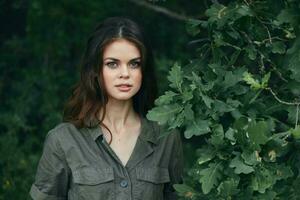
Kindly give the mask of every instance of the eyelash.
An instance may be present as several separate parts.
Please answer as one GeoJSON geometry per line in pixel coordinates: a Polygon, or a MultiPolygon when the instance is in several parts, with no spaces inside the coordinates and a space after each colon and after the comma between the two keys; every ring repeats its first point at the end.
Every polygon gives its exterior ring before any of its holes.
{"type": "MultiPolygon", "coordinates": [[[[106,66],[110,67],[111,68],[116,68],[116,66],[114,65],[115,66],[111,66],[111,64],[117,64],[116,62],[109,62],[105,64],[107,65],[106,66]]],[[[132,68],[136,68],[140,67],[141,62],[137,61],[136,62],[132,62],[131,64],[135,64],[136,66],[132,68]]]]}
{"type": "Polygon", "coordinates": [[[110,68],[116,68],[115,65],[113,66],[110,65],[113,64],[117,64],[114,62],[110,62],[106,63],[106,67],[107,66],[110,68]]]}
{"type": "Polygon", "coordinates": [[[133,68],[137,68],[140,67],[141,63],[142,62],[137,61],[132,63],[132,64],[136,64],[136,67],[133,68]]]}

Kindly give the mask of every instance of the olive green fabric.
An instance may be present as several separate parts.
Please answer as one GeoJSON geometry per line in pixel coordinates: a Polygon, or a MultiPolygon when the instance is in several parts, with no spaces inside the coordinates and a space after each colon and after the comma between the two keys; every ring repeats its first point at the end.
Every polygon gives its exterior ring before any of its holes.
{"type": "Polygon", "coordinates": [[[141,131],[133,151],[125,167],[104,138],[100,127],[78,129],[70,123],[62,123],[57,126],[48,132],[44,145],[44,150],[38,165],[35,181],[32,185],[30,192],[31,197],[35,200],[139,200],[173,200],[177,199],[172,184],[182,182],[183,164],[183,159],[182,144],[178,130],[174,129],[171,134],[162,137],[158,137],[164,134],[163,127],[154,122],[149,121],[145,118],[142,118],[141,131]]]}

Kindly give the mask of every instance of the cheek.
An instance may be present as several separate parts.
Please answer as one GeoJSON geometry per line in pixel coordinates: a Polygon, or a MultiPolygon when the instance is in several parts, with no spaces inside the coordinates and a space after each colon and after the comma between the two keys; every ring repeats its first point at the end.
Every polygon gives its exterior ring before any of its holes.
{"type": "Polygon", "coordinates": [[[115,75],[113,75],[115,74],[107,70],[103,69],[103,76],[104,82],[108,83],[112,83],[111,82],[114,78],[115,75]]]}
{"type": "Polygon", "coordinates": [[[142,76],[141,74],[138,78],[138,80],[140,83],[141,85],[142,80],[142,76]]]}
{"type": "Polygon", "coordinates": [[[136,74],[135,81],[139,83],[140,85],[142,81],[142,75],[141,71],[136,74]]]}

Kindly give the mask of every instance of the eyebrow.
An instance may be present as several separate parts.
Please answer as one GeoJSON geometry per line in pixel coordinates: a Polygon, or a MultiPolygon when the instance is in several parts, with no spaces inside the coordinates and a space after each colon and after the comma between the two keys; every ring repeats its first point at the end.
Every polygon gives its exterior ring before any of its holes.
{"type": "MultiPolygon", "coordinates": [[[[110,57],[108,57],[103,60],[105,60],[109,59],[115,61],[120,61],[118,59],[110,57]]],[[[141,57],[136,57],[138,58],[134,58],[129,61],[133,61],[141,59],[141,57]]]]}

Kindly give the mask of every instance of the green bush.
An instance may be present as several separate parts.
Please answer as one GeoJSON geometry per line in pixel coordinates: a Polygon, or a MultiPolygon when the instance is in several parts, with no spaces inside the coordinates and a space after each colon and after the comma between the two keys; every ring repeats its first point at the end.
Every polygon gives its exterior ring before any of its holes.
{"type": "Polygon", "coordinates": [[[193,140],[195,154],[194,165],[188,170],[183,184],[174,185],[182,199],[204,200],[209,199],[250,199],[272,200],[277,199],[300,199],[299,189],[300,151],[300,128],[298,120],[300,99],[300,47],[299,31],[300,17],[299,12],[300,2],[295,0],[280,1],[262,0],[258,1],[243,0],[233,0],[222,4],[215,1],[205,10],[205,19],[190,19],[187,25],[187,31],[194,36],[193,44],[194,54],[187,65],[174,64],[168,76],[169,84],[168,90],[155,101],[156,106],[147,115],[148,119],[164,124],[170,129],[177,127],[181,129],[186,139],[193,140]]]}

